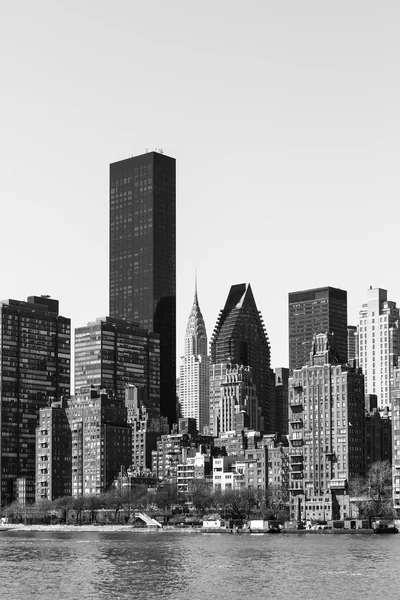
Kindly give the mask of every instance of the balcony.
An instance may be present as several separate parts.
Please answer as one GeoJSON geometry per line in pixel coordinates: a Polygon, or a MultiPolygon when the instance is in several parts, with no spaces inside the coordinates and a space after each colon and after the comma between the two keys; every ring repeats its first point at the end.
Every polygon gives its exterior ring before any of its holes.
{"type": "Polygon", "coordinates": [[[327,459],[333,461],[335,457],[335,453],[332,451],[328,451],[324,452],[324,453],[327,459]]]}
{"type": "Polygon", "coordinates": [[[296,416],[293,416],[293,417],[289,419],[289,423],[290,423],[293,429],[299,429],[303,427],[303,419],[296,416]]]}
{"type": "Polygon", "coordinates": [[[292,385],[293,389],[297,390],[299,391],[303,389],[302,382],[299,380],[295,380],[292,385]]]}
{"type": "Polygon", "coordinates": [[[290,457],[292,466],[294,464],[303,464],[304,460],[303,454],[291,454],[290,457]]]}
{"type": "Polygon", "coordinates": [[[303,483],[298,481],[294,482],[294,481],[289,484],[289,490],[292,495],[299,494],[304,494],[303,485],[303,483]],[[300,482],[300,486],[299,484],[300,482]]]}
{"type": "Polygon", "coordinates": [[[299,397],[289,398],[289,404],[290,408],[292,411],[292,413],[298,413],[303,411],[303,406],[302,399],[299,397]]]}
{"type": "Polygon", "coordinates": [[[297,473],[302,473],[303,471],[303,464],[301,463],[296,463],[298,464],[293,464],[291,465],[291,469],[292,475],[296,474],[297,473]]]}
{"type": "Polygon", "coordinates": [[[290,439],[290,444],[291,442],[292,447],[299,447],[303,446],[303,438],[298,438],[294,439],[290,439]]]}

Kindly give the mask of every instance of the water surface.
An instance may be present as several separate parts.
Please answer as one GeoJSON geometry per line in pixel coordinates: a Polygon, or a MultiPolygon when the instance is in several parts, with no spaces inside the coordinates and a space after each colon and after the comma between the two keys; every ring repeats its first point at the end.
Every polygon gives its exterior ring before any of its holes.
{"type": "Polygon", "coordinates": [[[25,600],[29,599],[52,600],[119,600],[132,599],[217,600],[251,598],[283,598],[304,599],[335,598],[389,599],[400,597],[400,536],[348,535],[237,535],[205,534],[189,532],[99,533],[68,532],[64,533],[4,532],[0,534],[0,600],[25,600]]]}

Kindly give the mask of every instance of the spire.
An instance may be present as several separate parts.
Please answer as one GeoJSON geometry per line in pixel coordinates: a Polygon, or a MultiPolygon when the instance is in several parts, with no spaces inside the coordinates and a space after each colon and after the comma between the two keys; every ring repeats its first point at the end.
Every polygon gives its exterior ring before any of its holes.
{"type": "Polygon", "coordinates": [[[197,270],[195,273],[195,289],[194,300],[187,325],[185,339],[185,355],[207,355],[207,337],[205,323],[199,306],[197,288],[197,270]]]}

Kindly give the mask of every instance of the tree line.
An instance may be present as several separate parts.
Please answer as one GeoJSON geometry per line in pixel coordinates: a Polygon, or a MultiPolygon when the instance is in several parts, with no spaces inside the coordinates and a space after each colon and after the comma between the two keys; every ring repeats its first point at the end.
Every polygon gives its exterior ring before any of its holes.
{"type": "MultiPolygon", "coordinates": [[[[103,522],[107,524],[134,523],[136,512],[143,511],[165,523],[188,519],[195,516],[200,519],[207,515],[213,514],[242,523],[251,518],[261,518],[267,520],[276,520],[282,523],[289,518],[288,501],[287,493],[278,487],[270,487],[266,490],[243,489],[239,490],[213,490],[209,483],[204,480],[196,480],[188,493],[180,493],[175,484],[167,483],[151,488],[143,484],[134,484],[130,487],[114,487],[104,494],[73,497],[62,497],[53,501],[41,500],[33,504],[23,504],[17,501],[1,508],[0,515],[15,523],[71,523],[75,524],[103,522]]],[[[393,518],[392,485],[392,467],[388,461],[379,461],[373,464],[364,478],[358,477],[349,482],[349,493],[353,503],[357,508],[361,518],[373,517],[393,518]]]]}
{"type": "Polygon", "coordinates": [[[161,485],[154,489],[150,489],[145,485],[133,485],[129,488],[114,488],[103,494],[74,497],[62,497],[53,501],[41,500],[31,504],[26,504],[16,501],[2,508],[0,514],[11,522],[31,524],[36,523],[45,523],[52,524],[67,523],[71,524],[96,523],[113,524],[134,522],[136,512],[143,511],[167,524],[175,516],[175,522],[193,517],[201,518],[208,514],[217,514],[224,518],[243,522],[252,517],[268,519],[276,519],[282,522],[288,518],[288,510],[283,500],[281,490],[277,488],[266,490],[243,489],[239,490],[213,491],[205,481],[197,480],[188,495],[179,492],[176,485],[168,483],[161,485]]]}

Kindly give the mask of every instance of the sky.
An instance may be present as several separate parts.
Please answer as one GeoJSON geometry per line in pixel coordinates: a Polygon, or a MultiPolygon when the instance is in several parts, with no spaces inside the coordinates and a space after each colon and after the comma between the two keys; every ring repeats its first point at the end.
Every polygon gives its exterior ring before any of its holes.
{"type": "Polygon", "coordinates": [[[185,330],[193,299],[196,269],[199,299],[209,338],[232,284],[250,283],[269,336],[272,367],[288,366],[288,292],[328,285],[348,290],[348,322],[355,325],[369,286],[388,289],[388,298],[400,304],[399,243],[400,40],[399,36],[400,4],[396,1],[344,0],[326,2],[319,0],[180,1],[86,0],[62,2],[22,0],[3,4],[0,13],[0,179],[1,183],[0,210],[0,298],[25,300],[29,295],[49,295],[60,300],[60,313],[71,318],[73,329],[108,313],[109,163],[159,148],[177,159],[177,357],[183,354],[185,330]]]}

